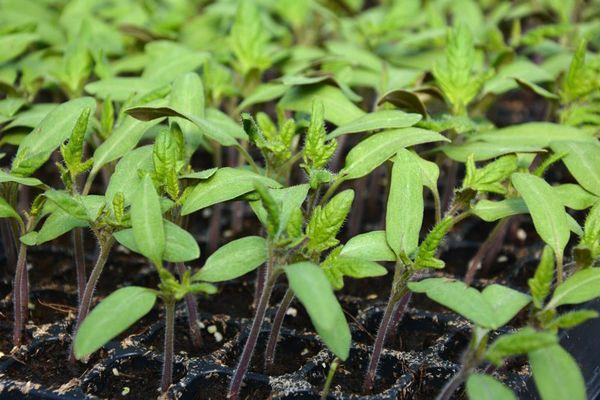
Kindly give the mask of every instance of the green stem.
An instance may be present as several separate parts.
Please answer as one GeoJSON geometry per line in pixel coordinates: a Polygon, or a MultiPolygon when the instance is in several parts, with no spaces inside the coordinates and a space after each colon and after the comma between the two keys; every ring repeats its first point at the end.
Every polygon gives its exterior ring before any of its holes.
{"type": "Polygon", "coordinates": [[[339,364],[339,359],[336,357],[331,364],[330,367],[321,395],[320,399],[325,400],[327,397],[330,391],[331,385],[336,371],[339,364]]]}
{"type": "Polygon", "coordinates": [[[338,176],[330,186],[321,199],[319,203],[321,205],[326,203],[329,199],[335,192],[340,185],[345,181],[343,177],[338,176]]]}
{"type": "Polygon", "coordinates": [[[249,164],[252,168],[257,174],[260,174],[260,170],[259,168],[252,157],[244,147],[240,145],[236,146],[244,158],[249,164]]]}

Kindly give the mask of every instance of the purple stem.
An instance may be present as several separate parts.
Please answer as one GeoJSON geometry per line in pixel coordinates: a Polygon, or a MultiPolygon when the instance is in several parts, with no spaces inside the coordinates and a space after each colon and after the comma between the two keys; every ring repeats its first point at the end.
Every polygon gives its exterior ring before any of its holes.
{"type": "Polygon", "coordinates": [[[87,279],[86,272],[84,245],[83,232],[82,228],[74,228],[72,235],[74,248],[74,256],[76,267],[77,290],[78,292],[78,303],[81,303],[83,296],[87,279]]]}
{"type": "Polygon", "coordinates": [[[165,302],[165,330],[164,328],[165,335],[164,340],[163,361],[161,381],[161,393],[165,394],[172,383],[173,379],[174,340],[175,307],[175,299],[167,299],[165,302]]]}
{"type": "MultiPolygon", "coordinates": [[[[196,299],[193,293],[189,293],[184,297],[186,306],[188,323],[193,346],[197,348],[201,347],[202,343],[202,338],[198,315],[198,309],[196,299]]],[[[182,278],[186,270],[185,264],[181,263],[177,263],[176,266],[178,274],[182,278]]]]}
{"type": "Polygon", "coordinates": [[[27,295],[28,291],[23,289],[23,285],[27,285],[28,280],[22,276],[27,274],[26,263],[27,247],[22,243],[19,248],[19,253],[15,273],[15,277],[13,287],[14,322],[13,331],[13,346],[20,346],[22,343],[22,334],[26,316],[23,309],[27,309],[28,298],[22,296],[27,295]]]}
{"type": "Polygon", "coordinates": [[[273,321],[266,348],[265,357],[265,371],[273,365],[275,357],[276,347],[283,322],[287,311],[294,298],[294,294],[292,290],[288,288],[278,308],[273,321]]]}

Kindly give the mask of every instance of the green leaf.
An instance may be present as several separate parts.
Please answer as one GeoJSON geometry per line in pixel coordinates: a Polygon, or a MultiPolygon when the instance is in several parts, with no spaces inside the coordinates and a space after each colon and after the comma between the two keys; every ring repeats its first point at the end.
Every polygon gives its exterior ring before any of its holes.
{"type": "Polygon", "coordinates": [[[316,330],[321,339],[332,352],[343,361],[348,358],[351,342],[351,334],[342,309],[338,302],[324,273],[319,267],[309,262],[301,262],[284,267],[285,272],[291,289],[307,311],[316,330]]]}
{"type": "MultiPolygon", "coordinates": [[[[301,184],[303,185],[292,186],[287,188],[275,189],[268,189],[269,194],[273,197],[280,207],[279,226],[276,233],[281,234],[287,227],[292,215],[296,210],[300,210],[302,205],[306,198],[309,188],[309,184],[301,184]]],[[[266,226],[267,216],[266,211],[260,201],[253,201],[251,204],[253,210],[257,215],[262,224],[266,226]]]]}
{"type": "Polygon", "coordinates": [[[344,285],[343,277],[361,278],[381,276],[386,275],[388,270],[375,262],[357,258],[345,257],[340,255],[342,248],[338,247],[332,250],[325,260],[321,263],[320,267],[325,273],[333,288],[336,290],[342,289],[344,285]]]}
{"type": "Polygon", "coordinates": [[[538,95],[546,99],[553,100],[558,100],[559,96],[551,92],[540,86],[535,83],[525,79],[518,78],[514,78],[518,85],[523,88],[529,90],[538,95]]]}
{"type": "Polygon", "coordinates": [[[195,281],[216,282],[220,282],[234,279],[254,270],[264,263],[267,259],[267,248],[265,239],[257,236],[248,236],[228,243],[218,249],[209,257],[204,265],[191,279],[195,281]]]}
{"type": "Polygon", "coordinates": [[[466,384],[466,389],[470,400],[517,400],[517,399],[513,392],[499,381],[489,375],[479,374],[470,374],[466,384]]]}
{"type": "Polygon", "coordinates": [[[206,180],[199,182],[192,190],[183,203],[182,211],[182,215],[187,215],[196,211],[214,204],[231,200],[254,190],[254,182],[258,181],[270,187],[279,187],[282,185],[271,179],[247,170],[226,167],[218,169],[213,176],[206,180]]]}
{"type": "Polygon", "coordinates": [[[121,102],[127,100],[136,93],[146,93],[157,89],[163,85],[162,81],[139,77],[113,77],[89,83],[85,87],[86,92],[98,98],[104,99],[109,98],[115,101],[121,102]]]}
{"type": "Polygon", "coordinates": [[[20,216],[17,212],[4,198],[0,197],[0,218],[13,218],[17,220],[18,221],[22,221],[21,217],[20,216]]]}
{"type": "Polygon", "coordinates": [[[533,277],[528,280],[528,284],[533,301],[537,308],[541,308],[544,301],[550,292],[553,279],[555,266],[554,263],[554,255],[551,248],[549,246],[545,246],[540,261],[533,277]]]}
{"type": "Polygon", "coordinates": [[[354,197],[354,190],[348,189],[333,197],[325,206],[316,206],[307,225],[306,232],[308,239],[307,247],[309,251],[320,252],[337,245],[339,242],[336,237],[350,210],[354,197]]]}
{"type": "Polygon", "coordinates": [[[445,278],[430,278],[417,282],[409,282],[408,286],[412,292],[426,293],[429,298],[449,308],[483,328],[496,329],[502,326],[512,319],[520,310],[530,302],[530,297],[524,294],[504,286],[494,284],[487,287],[481,292],[466,285],[462,282],[450,280],[445,278]]]}
{"type": "Polygon", "coordinates": [[[424,211],[423,186],[419,165],[415,163],[413,155],[407,149],[400,149],[396,155],[392,170],[390,189],[386,210],[386,235],[387,243],[398,257],[402,253],[410,257],[417,249],[424,211]]]}
{"type": "Polygon", "coordinates": [[[452,216],[447,216],[434,226],[434,228],[430,231],[422,242],[418,249],[413,267],[415,269],[434,268],[439,269],[444,268],[445,264],[443,261],[436,258],[437,251],[442,240],[452,227],[454,223],[452,216]]]}
{"type": "Polygon", "coordinates": [[[107,202],[112,202],[112,200],[117,193],[122,193],[124,197],[126,205],[130,204],[138,189],[141,180],[139,175],[140,171],[145,171],[150,172],[152,169],[152,151],[153,149],[151,145],[147,145],[135,149],[124,155],[118,162],[108,184],[106,191],[107,202]]]}
{"type": "Polygon", "coordinates": [[[132,200],[131,209],[130,211],[133,236],[140,253],[152,261],[155,265],[162,266],[162,261],[165,248],[165,233],[160,203],[160,199],[154,187],[150,176],[146,175],[138,189],[137,193],[132,200]]]}
{"type": "Polygon", "coordinates": [[[421,171],[421,175],[423,183],[423,185],[430,189],[433,193],[438,194],[438,190],[437,183],[439,178],[440,172],[439,166],[434,162],[426,160],[421,157],[415,153],[411,153],[413,157],[417,162],[421,171]]]}
{"type": "Polygon", "coordinates": [[[566,399],[579,400],[583,400],[587,399],[584,381],[576,361],[574,360],[572,356],[559,345],[549,346],[529,353],[529,361],[537,388],[542,400],[562,400],[566,399]]]}
{"type": "Polygon", "coordinates": [[[396,261],[396,256],[387,243],[385,231],[373,231],[354,236],[344,245],[340,255],[343,256],[377,262],[382,261],[396,261]]]}
{"type": "Polygon", "coordinates": [[[268,102],[276,99],[284,95],[290,86],[282,84],[274,83],[265,83],[258,86],[251,94],[244,98],[237,108],[240,110],[246,110],[251,106],[257,104],[268,102]]]}
{"type": "Polygon", "coordinates": [[[600,198],[590,193],[577,184],[563,184],[552,187],[554,193],[566,207],[576,210],[584,210],[594,205],[600,198]]]}
{"type": "Polygon", "coordinates": [[[570,236],[570,230],[565,209],[553,192],[551,186],[542,179],[533,175],[524,173],[514,173],[511,178],[513,185],[522,196],[528,208],[533,220],[534,225],[538,234],[554,250],[556,254],[562,254],[570,236]]]}
{"type": "Polygon", "coordinates": [[[126,113],[139,120],[144,121],[150,121],[166,117],[175,117],[182,118],[191,122],[200,128],[202,134],[224,146],[237,146],[239,145],[235,138],[225,132],[217,125],[205,118],[181,112],[170,107],[136,107],[125,110],[126,113]]]}
{"type": "Polygon", "coordinates": [[[327,142],[323,116],[324,112],[323,104],[319,99],[315,99],[312,107],[310,123],[306,134],[303,152],[303,158],[305,163],[311,168],[316,169],[320,169],[326,166],[329,160],[337,148],[337,142],[334,140],[327,142]]]}
{"type": "MultiPolygon", "coordinates": [[[[163,259],[169,262],[185,262],[197,259],[200,255],[200,249],[194,237],[188,232],[177,225],[167,220],[163,220],[164,228],[165,245],[163,259]]],[[[123,246],[137,253],[143,254],[136,242],[133,233],[133,229],[126,229],[113,233],[114,237],[123,246]]]]}
{"type": "Polygon", "coordinates": [[[11,173],[23,176],[30,175],[49,159],[53,151],[61,145],[69,136],[76,124],[79,117],[85,108],[95,109],[96,104],[94,99],[89,97],[84,97],[66,102],[53,109],[40,123],[37,127],[22,140],[12,164],[11,173]]]}
{"type": "Polygon", "coordinates": [[[596,139],[591,135],[583,130],[569,126],[546,122],[532,122],[484,132],[475,136],[473,140],[488,142],[486,143],[503,146],[529,146],[543,148],[549,147],[551,142],[560,141],[580,141],[588,143],[595,143],[596,139]]]}
{"type": "Polygon", "coordinates": [[[43,182],[36,178],[26,177],[21,177],[13,175],[1,169],[0,170],[0,183],[10,182],[14,182],[26,186],[39,186],[43,185],[43,182]]]}
{"type": "Polygon", "coordinates": [[[590,319],[596,318],[600,315],[597,311],[593,310],[577,310],[575,311],[571,311],[563,314],[551,321],[546,325],[546,328],[551,329],[568,329],[574,327],[583,323],[590,319]]]}
{"type": "Polygon", "coordinates": [[[556,153],[566,153],[562,160],[571,174],[583,188],[599,197],[600,195],[600,144],[593,142],[559,141],[550,143],[552,150],[556,153]]]}
{"type": "Polygon", "coordinates": [[[335,87],[321,84],[322,85],[309,85],[297,86],[287,91],[283,98],[278,102],[279,106],[285,109],[299,112],[310,113],[312,108],[313,99],[318,98],[323,102],[324,108],[324,119],[339,126],[352,122],[365,114],[365,113],[348,99],[341,90],[335,87]]]}
{"type": "Polygon", "coordinates": [[[536,64],[526,59],[518,59],[513,62],[502,67],[495,76],[486,83],[483,89],[484,93],[500,94],[508,91],[512,89],[518,88],[518,84],[515,80],[515,78],[537,83],[550,81],[553,79],[552,75],[543,68],[536,64]]]}
{"type": "Polygon", "coordinates": [[[74,341],[74,352],[77,359],[83,359],[123,332],[152,309],[156,301],[156,294],[152,291],[143,287],[131,286],[118,289],[103,300],[90,313],[79,328],[74,341]]]}
{"type": "Polygon", "coordinates": [[[252,70],[264,71],[271,65],[272,59],[268,45],[270,39],[270,35],[263,22],[257,6],[254,1],[248,0],[242,0],[238,4],[236,15],[228,40],[229,40],[231,50],[235,56],[237,62],[234,64],[239,70],[242,75],[246,75],[252,70]]]}
{"type": "Polygon", "coordinates": [[[390,130],[375,134],[365,139],[351,149],[346,158],[344,168],[339,172],[344,180],[355,179],[362,177],[368,174],[384,162],[389,159],[401,149],[419,144],[440,141],[449,141],[445,137],[435,132],[417,128],[401,128],[403,129],[390,130]]]}
{"type": "Polygon", "coordinates": [[[510,216],[520,214],[525,214],[529,212],[526,203],[520,198],[512,198],[499,201],[481,200],[475,204],[472,208],[473,213],[485,221],[490,222],[495,221],[510,216]]]}
{"type": "Polygon", "coordinates": [[[546,308],[553,308],[567,304],[579,304],[596,298],[600,296],[600,268],[594,268],[590,267],[577,272],[566,280],[556,288],[552,297],[546,308]]]}
{"type": "Polygon", "coordinates": [[[473,155],[474,162],[483,161],[495,158],[506,154],[515,153],[535,153],[545,151],[542,147],[524,145],[520,144],[517,137],[512,143],[491,143],[480,141],[470,141],[459,144],[445,145],[440,148],[448,157],[456,161],[465,163],[469,156],[473,155]]]}
{"type": "Polygon", "coordinates": [[[485,75],[474,73],[475,53],[475,48],[472,35],[470,29],[464,25],[460,24],[448,32],[448,36],[445,51],[445,59],[441,60],[435,64],[432,71],[437,84],[453,106],[454,114],[462,114],[467,106],[478,93],[482,86],[485,80],[485,75]]]}
{"type": "Polygon", "coordinates": [[[485,357],[496,366],[500,366],[503,360],[507,357],[524,354],[546,347],[551,346],[558,343],[558,338],[554,333],[546,332],[539,332],[530,327],[526,327],[516,332],[503,335],[494,341],[487,349],[485,357]]]}
{"type": "Polygon", "coordinates": [[[126,116],[123,121],[112,133],[105,142],[102,143],[95,151],[93,156],[94,162],[91,173],[96,174],[104,165],[121,157],[133,150],[148,129],[158,124],[160,120],[145,122],[140,121],[130,117],[126,116]]]}
{"type": "Polygon", "coordinates": [[[514,155],[508,155],[501,157],[479,169],[475,165],[472,154],[467,160],[466,167],[466,175],[463,184],[463,188],[469,188],[479,192],[488,192],[501,194],[505,194],[507,190],[503,183],[511,174],[517,170],[517,157],[514,155]]]}
{"type": "MultiPolygon", "coordinates": [[[[173,83],[170,95],[170,106],[174,109],[179,110],[188,114],[204,117],[205,108],[204,89],[201,78],[195,73],[192,72],[179,76],[173,83]]],[[[196,149],[202,140],[202,134],[199,128],[193,123],[185,119],[177,118],[172,119],[179,125],[186,139],[186,143],[191,146],[192,149],[196,149]]]]}
{"type": "Polygon", "coordinates": [[[39,35],[36,33],[30,33],[24,32],[8,34],[4,33],[0,38],[0,64],[3,64],[17,57],[26,51],[29,46],[34,42],[40,39],[39,35]]]}
{"type": "Polygon", "coordinates": [[[85,221],[91,221],[95,219],[96,215],[90,216],[82,203],[79,199],[72,196],[64,191],[59,191],[52,189],[44,193],[49,200],[53,202],[64,211],[75,218],[85,221]]]}
{"type": "Polygon", "coordinates": [[[393,128],[406,128],[414,125],[422,119],[421,114],[407,113],[397,110],[382,110],[367,114],[349,123],[342,125],[330,133],[327,137],[331,139],[345,134],[371,131],[380,129],[393,128]]]}

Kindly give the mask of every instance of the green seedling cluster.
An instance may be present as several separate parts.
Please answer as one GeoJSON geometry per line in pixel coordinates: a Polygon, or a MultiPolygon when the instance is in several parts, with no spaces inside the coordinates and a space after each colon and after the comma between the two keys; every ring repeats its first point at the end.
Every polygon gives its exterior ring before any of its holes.
{"type": "Polygon", "coordinates": [[[78,301],[69,362],[82,362],[150,312],[160,298],[165,326],[161,395],[166,397],[173,381],[176,304],[183,303],[193,346],[203,347],[198,314],[204,295],[219,296],[220,283],[255,274],[254,315],[225,398],[238,399],[254,352],[264,352],[264,370],[272,369],[286,312],[295,300],[304,307],[320,340],[334,356],[322,395],[327,398],[337,368],[347,362],[353,341],[349,324],[338,298],[348,280],[387,276],[392,286],[364,373],[363,394],[373,393],[382,352],[414,296],[426,296],[469,321],[473,331],[458,373],[442,387],[437,399],[451,399],[463,385],[469,399],[515,399],[514,393],[493,375],[511,357],[526,356],[541,399],[586,399],[585,383],[576,361],[559,343],[559,333],[599,316],[596,311],[578,307],[600,296],[600,56],[600,21],[593,1],[507,1],[217,0],[76,0],[36,1],[4,0],[0,2],[0,147],[4,163],[0,173],[0,235],[13,283],[14,325],[12,339],[15,348],[24,345],[31,286],[27,264],[28,249],[65,237],[71,239],[78,301]],[[521,221],[533,221],[540,265],[528,279],[528,292],[497,284],[472,287],[481,266],[500,249],[510,227],[521,221]],[[117,245],[142,256],[158,275],[158,287],[126,286],[114,281],[114,292],[96,304],[95,289],[117,245]],[[473,260],[456,276],[445,273],[441,248],[466,220],[494,224],[473,260]],[[542,115],[501,123],[493,116],[512,96],[522,96],[524,113],[533,104],[544,109],[542,115]],[[276,307],[265,348],[258,341],[270,305],[276,307]],[[366,208],[382,209],[381,224],[360,224],[366,208]],[[97,250],[93,267],[86,265],[86,244],[94,238],[97,250]],[[278,304],[271,302],[274,285],[285,285],[285,294],[278,304]],[[248,233],[249,218],[256,228],[248,233]]]}

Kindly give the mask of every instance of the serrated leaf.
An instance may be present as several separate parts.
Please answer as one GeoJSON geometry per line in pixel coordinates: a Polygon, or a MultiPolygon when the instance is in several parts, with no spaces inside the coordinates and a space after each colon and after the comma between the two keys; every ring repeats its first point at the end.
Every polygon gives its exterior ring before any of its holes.
{"type": "Polygon", "coordinates": [[[362,141],[351,149],[346,158],[345,165],[339,174],[346,180],[359,178],[366,175],[397,153],[400,149],[420,144],[438,141],[449,141],[445,137],[435,132],[417,128],[405,128],[401,129],[384,131],[371,136],[362,141]]]}
{"type": "Polygon", "coordinates": [[[334,354],[342,360],[346,360],[349,354],[351,339],[350,331],[342,309],[338,302],[324,273],[318,266],[308,262],[302,262],[283,267],[288,279],[289,285],[310,316],[312,323],[321,339],[334,354]]]}
{"type": "Polygon", "coordinates": [[[228,243],[218,249],[209,257],[204,265],[191,279],[195,281],[216,282],[220,282],[234,279],[254,270],[264,263],[267,258],[267,252],[266,241],[262,237],[254,236],[249,236],[228,243]]]}
{"type": "Polygon", "coordinates": [[[307,225],[306,232],[308,239],[307,247],[310,251],[321,252],[340,243],[336,237],[344,221],[350,210],[354,197],[354,190],[348,189],[336,195],[324,206],[317,206],[314,210],[312,215],[307,225]]]}
{"type": "Polygon", "coordinates": [[[131,286],[118,289],[103,300],[89,314],[78,329],[74,342],[74,352],[77,359],[81,359],[89,355],[120,334],[149,312],[154,306],[157,295],[152,291],[143,287],[131,286]]]}
{"type": "Polygon", "coordinates": [[[551,248],[549,246],[545,246],[539,263],[536,269],[534,276],[528,280],[528,284],[535,306],[541,308],[544,301],[550,292],[551,287],[554,275],[554,255],[551,248]]]}
{"type": "Polygon", "coordinates": [[[11,167],[11,172],[23,176],[31,175],[38,168],[49,159],[52,152],[60,146],[69,136],[83,110],[87,108],[94,109],[96,104],[94,99],[89,97],[83,97],[63,103],[47,114],[37,127],[22,140],[11,167]]]}
{"type": "Polygon", "coordinates": [[[559,316],[547,324],[546,328],[551,329],[568,329],[574,327],[583,323],[590,319],[596,318],[600,315],[597,311],[593,310],[577,310],[565,313],[559,316]]]}
{"type": "Polygon", "coordinates": [[[280,187],[281,185],[275,181],[247,170],[226,167],[218,169],[213,176],[206,180],[199,182],[192,190],[184,202],[182,209],[182,215],[187,215],[196,211],[214,204],[234,199],[242,195],[254,190],[254,182],[258,181],[270,187],[280,187]]]}
{"type": "Polygon", "coordinates": [[[386,210],[386,235],[387,243],[397,256],[403,253],[407,256],[411,256],[417,250],[420,230],[422,224],[424,208],[423,191],[423,183],[419,166],[415,162],[414,158],[408,150],[400,149],[394,158],[389,195],[386,210]]]}

